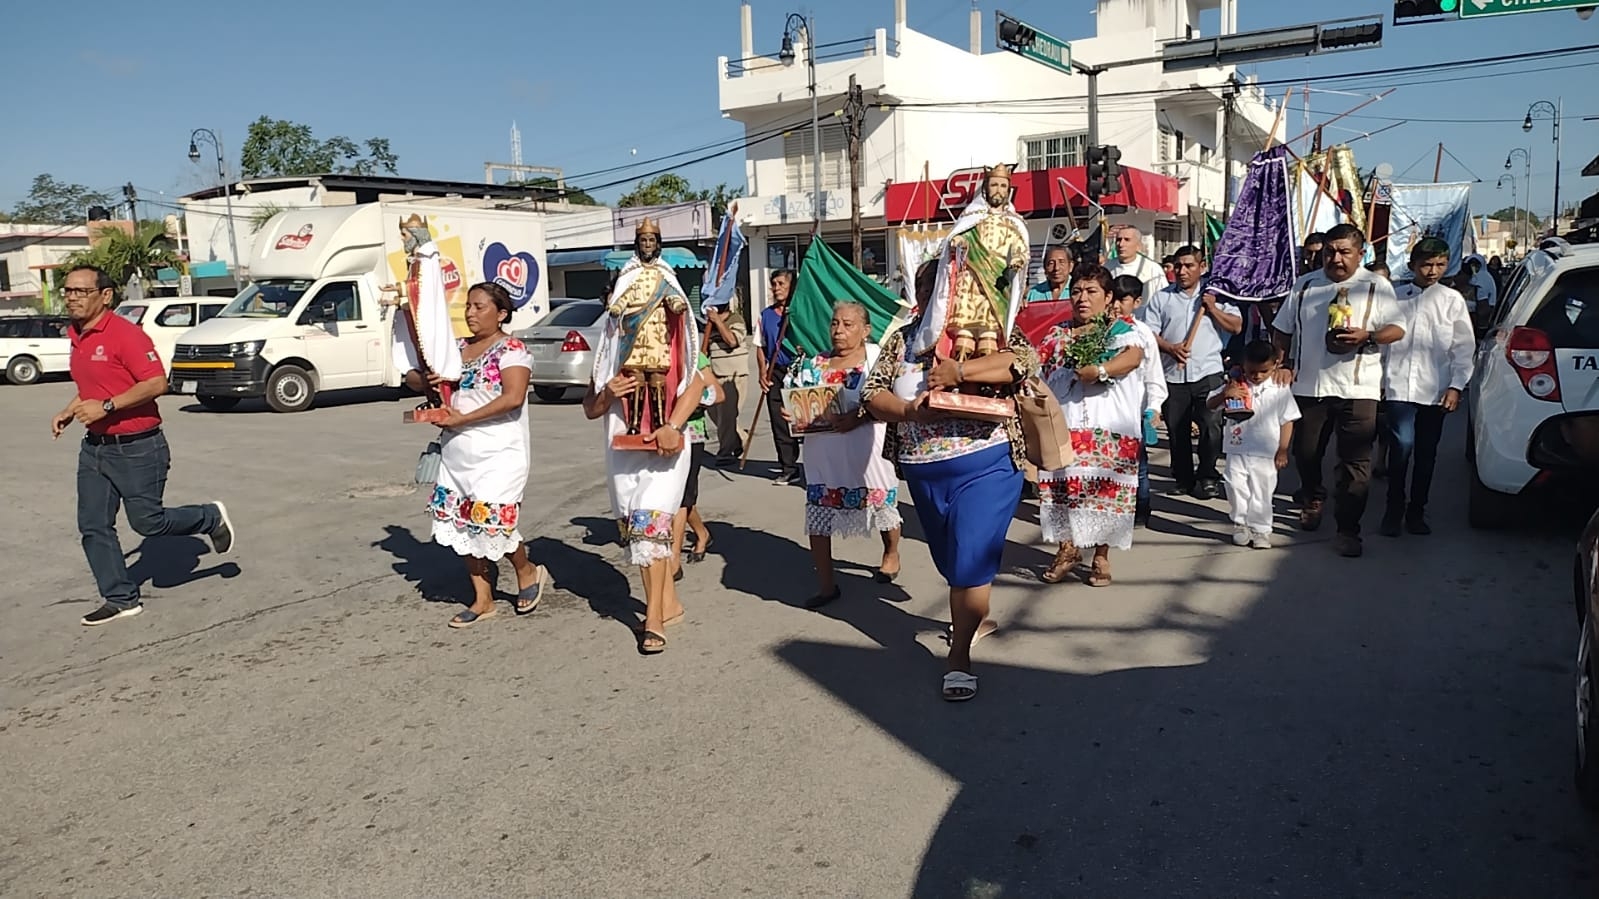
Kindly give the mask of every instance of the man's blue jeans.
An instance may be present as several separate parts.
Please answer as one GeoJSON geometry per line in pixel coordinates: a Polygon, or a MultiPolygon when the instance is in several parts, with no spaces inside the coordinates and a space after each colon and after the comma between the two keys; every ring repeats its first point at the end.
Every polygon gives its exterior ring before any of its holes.
{"type": "Polygon", "coordinates": [[[78,522],[83,548],[100,594],[107,605],[121,609],[140,604],[139,586],[129,575],[115,528],[119,505],[125,512],[132,530],[144,537],[206,535],[220,524],[220,512],[214,504],[163,508],[163,495],[170,463],[170,451],[163,433],[130,443],[115,445],[93,445],[85,441],[81,446],[77,477],[78,499],[78,522]]]}
{"type": "Polygon", "coordinates": [[[1446,411],[1440,406],[1393,401],[1383,401],[1382,406],[1385,418],[1385,432],[1388,443],[1387,451],[1388,481],[1387,516],[1400,516],[1407,511],[1407,476],[1410,482],[1408,511],[1419,514],[1428,502],[1446,411]],[[1409,471],[1414,458],[1414,473],[1409,471]]]}
{"type": "Polygon", "coordinates": [[[1136,498],[1136,507],[1137,513],[1147,515],[1151,507],[1148,454],[1148,447],[1140,441],[1139,450],[1138,483],[1136,498]]]}

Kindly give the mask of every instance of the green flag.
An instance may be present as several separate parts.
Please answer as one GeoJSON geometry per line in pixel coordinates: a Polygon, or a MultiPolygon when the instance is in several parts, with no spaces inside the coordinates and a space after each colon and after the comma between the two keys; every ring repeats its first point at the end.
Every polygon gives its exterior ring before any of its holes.
{"type": "Polygon", "coordinates": [[[1204,249],[1208,260],[1213,257],[1212,251],[1219,241],[1225,229],[1225,224],[1223,220],[1206,212],[1205,217],[1205,242],[1204,249]]]}
{"type": "Polygon", "coordinates": [[[859,302],[866,307],[869,317],[871,342],[881,343],[886,333],[903,325],[908,317],[909,305],[897,294],[854,267],[820,239],[813,239],[802,262],[791,299],[783,346],[797,356],[831,350],[830,322],[835,303],[844,300],[859,302]]]}

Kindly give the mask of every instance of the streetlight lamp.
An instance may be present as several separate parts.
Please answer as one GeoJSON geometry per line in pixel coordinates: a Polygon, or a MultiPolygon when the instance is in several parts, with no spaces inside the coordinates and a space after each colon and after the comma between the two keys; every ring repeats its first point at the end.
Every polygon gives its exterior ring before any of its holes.
{"type": "Polygon", "coordinates": [[[1514,175],[1509,173],[1500,175],[1496,184],[1496,189],[1502,190],[1505,182],[1508,178],[1512,192],[1512,208],[1513,212],[1512,225],[1512,236],[1516,236],[1520,212],[1517,199],[1517,183],[1514,175]]]}
{"type": "Polygon", "coordinates": [[[215,148],[219,175],[225,198],[232,271],[235,282],[239,281],[237,273],[241,262],[238,254],[231,197],[231,184],[226,171],[225,155],[219,138],[211,129],[199,128],[192,132],[187,156],[192,162],[199,163],[201,156],[197,142],[202,141],[209,143],[215,148]]]}
{"type": "MultiPolygon", "coordinates": [[[[1524,164],[1524,182],[1528,190],[1530,199],[1531,190],[1530,175],[1530,149],[1517,147],[1510,151],[1505,162],[1505,168],[1508,172],[1511,168],[1513,159],[1518,155],[1522,157],[1524,164]]],[[[1522,237],[1524,254],[1531,241],[1530,209],[1518,210],[1518,214],[1524,216],[1525,228],[1522,237]]]]}
{"type": "Polygon", "coordinates": [[[819,239],[821,222],[823,215],[821,173],[821,157],[822,149],[820,137],[815,60],[814,19],[809,19],[797,13],[790,13],[785,23],[779,59],[784,66],[791,66],[796,60],[794,41],[803,35],[808,73],[808,84],[812,109],[813,173],[813,215],[819,239]]]}
{"type": "Polygon", "coordinates": [[[1522,125],[1523,132],[1531,132],[1535,118],[1548,118],[1552,120],[1552,128],[1555,151],[1555,167],[1553,183],[1554,203],[1553,215],[1555,231],[1558,237],[1558,221],[1560,214],[1560,127],[1562,115],[1562,100],[1558,98],[1554,103],[1544,100],[1537,101],[1530,106],[1522,125]]]}

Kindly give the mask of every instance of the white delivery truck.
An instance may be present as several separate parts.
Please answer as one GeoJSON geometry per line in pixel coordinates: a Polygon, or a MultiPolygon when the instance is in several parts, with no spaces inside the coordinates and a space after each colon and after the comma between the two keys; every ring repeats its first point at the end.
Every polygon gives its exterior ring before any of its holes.
{"type": "Polygon", "coordinates": [[[282,212],[269,220],[258,234],[249,267],[250,282],[219,314],[181,334],[170,362],[169,391],[196,397],[205,407],[219,411],[234,408],[243,397],[263,397],[274,411],[293,412],[310,408],[319,392],[366,387],[399,387],[404,373],[393,364],[392,329],[404,326],[394,309],[380,305],[380,288],[403,281],[407,268],[398,223],[413,214],[425,217],[441,253],[445,287],[458,335],[467,336],[464,313],[467,289],[476,282],[499,282],[518,305],[507,332],[528,327],[548,310],[546,255],[541,217],[534,213],[411,202],[382,202],[282,212]]]}

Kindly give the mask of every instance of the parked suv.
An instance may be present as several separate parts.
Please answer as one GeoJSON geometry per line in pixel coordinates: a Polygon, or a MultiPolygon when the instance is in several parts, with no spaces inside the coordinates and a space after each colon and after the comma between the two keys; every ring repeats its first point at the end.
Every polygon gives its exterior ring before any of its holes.
{"type": "Polygon", "coordinates": [[[67,336],[68,318],[53,316],[18,316],[0,318],[0,370],[9,382],[21,385],[37,382],[44,374],[64,373],[70,370],[70,343],[67,336]]]}
{"type": "Polygon", "coordinates": [[[1467,402],[1468,423],[1467,456],[1471,474],[1467,516],[1472,527],[1492,527],[1503,522],[1512,497],[1549,483],[1578,479],[1591,483],[1599,482],[1599,472],[1581,460],[1599,457],[1599,285],[1599,245],[1573,245],[1554,237],[1545,241],[1518,268],[1479,347],[1467,402]]]}

